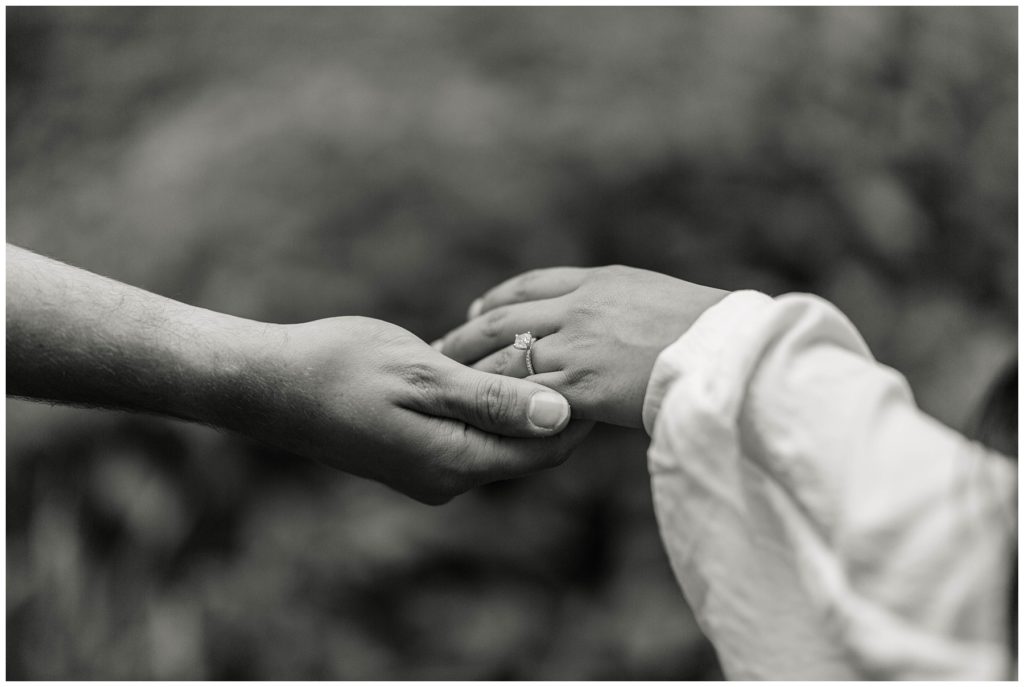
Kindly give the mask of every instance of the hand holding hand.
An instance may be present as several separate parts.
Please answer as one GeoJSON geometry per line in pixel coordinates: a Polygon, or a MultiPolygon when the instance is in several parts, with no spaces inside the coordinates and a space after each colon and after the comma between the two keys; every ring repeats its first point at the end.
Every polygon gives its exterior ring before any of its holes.
{"type": "Polygon", "coordinates": [[[229,429],[387,484],[425,502],[440,503],[477,484],[516,476],[559,464],[588,431],[589,423],[569,423],[570,408],[562,396],[538,384],[475,371],[446,358],[403,329],[387,323],[359,317],[341,317],[294,325],[265,324],[191,306],[7,245],[7,393],[26,398],[162,414],[229,429]]]}
{"type": "Polygon", "coordinates": [[[381,481],[425,503],[439,504],[479,484],[519,476],[560,464],[587,433],[593,423],[569,422],[570,408],[562,396],[536,383],[474,371],[432,350],[426,343],[396,325],[360,317],[340,317],[293,325],[275,326],[263,334],[265,353],[253,377],[262,380],[254,404],[242,404],[232,425],[240,431],[346,471],[381,481]]]}
{"type": "Polygon", "coordinates": [[[524,273],[493,288],[470,306],[469,321],[433,345],[456,361],[472,365],[476,370],[527,378],[524,352],[511,347],[515,334],[530,331],[538,340],[533,344],[531,354],[535,374],[528,379],[560,391],[570,400],[575,417],[632,427],[642,426],[642,406],[647,384],[658,354],[687,330],[702,312],[726,296],[728,292],[698,285],[649,271],[619,266],[593,268],[549,268],[524,273]]]}

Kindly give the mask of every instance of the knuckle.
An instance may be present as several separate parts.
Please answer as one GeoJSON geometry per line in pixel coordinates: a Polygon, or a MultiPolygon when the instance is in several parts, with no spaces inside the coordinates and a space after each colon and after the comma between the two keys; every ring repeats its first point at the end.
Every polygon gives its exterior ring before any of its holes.
{"type": "Polygon", "coordinates": [[[593,369],[580,367],[574,367],[569,369],[565,370],[565,383],[567,387],[577,394],[591,390],[597,377],[593,369]]]}
{"type": "Polygon", "coordinates": [[[601,306],[599,300],[593,297],[581,297],[574,300],[569,309],[570,318],[576,321],[589,322],[598,318],[601,314],[601,306]]]}
{"type": "Polygon", "coordinates": [[[444,457],[438,480],[443,484],[452,487],[460,487],[473,472],[475,457],[472,450],[472,444],[468,437],[468,427],[461,423],[452,423],[445,439],[445,447],[441,452],[444,457]]]}
{"type": "Polygon", "coordinates": [[[477,450],[479,445],[473,441],[471,429],[461,422],[438,421],[423,450],[431,459],[406,476],[403,491],[415,500],[428,505],[442,505],[481,483],[485,477],[483,465],[477,450]]]}
{"type": "Polygon", "coordinates": [[[468,442],[463,442],[451,453],[448,465],[439,479],[440,489],[453,497],[470,489],[476,484],[478,471],[476,463],[477,456],[470,451],[468,442]]]}
{"type": "Polygon", "coordinates": [[[462,351],[466,348],[466,336],[464,332],[460,330],[448,334],[444,337],[442,351],[449,357],[457,359],[462,351]]]}
{"type": "Polygon", "coordinates": [[[519,276],[513,284],[512,295],[514,301],[521,302],[529,299],[530,290],[533,284],[537,279],[539,275],[539,270],[534,269],[526,272],[519,276]]]}
{"type": "Polygon", "coordinates": [[[424,396],[431,396],[439,385],[439,372],[433,365],[419,362],[403,363],[396,371],[401,380],[414,391],[424,396]]]}
{"type": "Polygon", "coordinates": [[[587,302],[579,302],[572,307],[571,316],[574,320],[586,322],[594,318],[597,314],[596,308],[591,304],[587,302]]]}
{"type": "Polygon", "coordinates": [[[490,311],[484,315],[481,324],[481,334],[486,338],[492,340],[500,338],[504,323],[507,317],[507,312],[503,307],[490,311]]]}
{"type": "Polygon", "coordinates": [[[513,389],[500,378],[486,378],[479,382],[477,397],[480,407],[480,416],[493,426],[503,426],[509,424],[514,419],[517,398],[513,389]]]}
{"type": "Polygon", "coordinates": [[[512,371],[514,358],[513,354],[511,349],[506,348],[500,352],[495,361],[495,373],[502,375],[508,375],[512,371]]]}

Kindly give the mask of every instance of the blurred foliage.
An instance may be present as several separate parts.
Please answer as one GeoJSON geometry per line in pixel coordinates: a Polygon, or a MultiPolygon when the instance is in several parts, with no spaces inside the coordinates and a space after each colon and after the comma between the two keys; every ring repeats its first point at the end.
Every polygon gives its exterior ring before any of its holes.
{"type": "MultiPolygon", "coordinates": [[[[520,270],[553,264],[631,264],[728,289],[810,290],[836,302],[858,326],[880,360],[905,372],[926,410],[960,428],[999,367],[1017,351],[1017,16],[1015,8],[324,9],[8,8],[7,13],[7,239],[74,264],[205,307],[278,322],[357,313],[394,321],[428,340],[454,326],[477,293],[520,270]]],[[[694,625],[660,547],[648,492],[643,435],[603,428],[560,470],[479,490],[433,510],[386,489],[211,430],[153,418],[7,402],[7,671],[10,678],[695,678],[719,677],[713,653],[694,625]]]]}

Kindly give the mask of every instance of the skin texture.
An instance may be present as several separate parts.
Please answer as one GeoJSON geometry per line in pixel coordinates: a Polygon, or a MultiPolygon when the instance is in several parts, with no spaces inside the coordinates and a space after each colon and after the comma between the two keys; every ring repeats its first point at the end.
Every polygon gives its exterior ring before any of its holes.
{"type": "Polygon", "coordinates": [[[236,431],[344,471],[380,481],[425,503],[440,504],[477,485],[559,465],[590,430],[591,422],[569,422],[569,409],[562,398],[539,384],[472,370],[445,357],[408,331],[388,323],[363,317],[339,317],[292,325],[262,323],[196,308],[7,245],[7,394],[36,400],[155,413],[236,431]],[[546,427],[531,421],[539,407],[548,409],[546,427]]]}
{"type": "Polygon", "coordinates": [[[467,322],[432,345],[460,363],[471,364],[475,369],[522,378],[527,377],[524,352],[511,347],[515,334],[530,331],[540,339],[531,347],[535,374],[527,378],[563,393],[573,406],[574,417],[631,427],[642,427],[642,404],[655,360],[662,350],[682,335],[705,310],[720,301],[729,292],[691,283],[654,272],[621,266],[590,268],[562,267],[530,271],[498,284],[471,305],[467,322]]]}

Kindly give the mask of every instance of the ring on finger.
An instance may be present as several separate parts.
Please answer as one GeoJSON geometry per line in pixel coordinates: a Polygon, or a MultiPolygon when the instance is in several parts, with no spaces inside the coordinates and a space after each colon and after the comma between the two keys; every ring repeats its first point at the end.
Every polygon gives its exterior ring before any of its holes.
{"type": "Polygon", "coordinates": [[[532,349],[533,343],[537,340],[530,331],[520,334],[516,334],[513,346],[514,349],[525,351],[525,359],[527,371],[530,376],[534,375],[535,373],[532,361],[532,349]]]}

